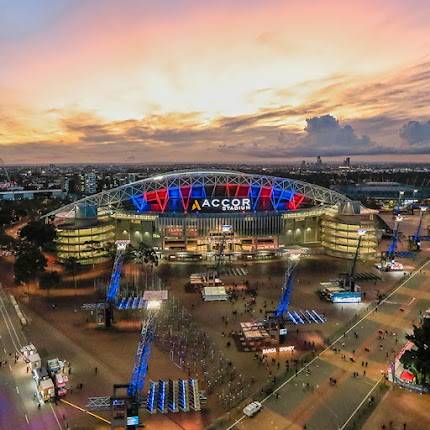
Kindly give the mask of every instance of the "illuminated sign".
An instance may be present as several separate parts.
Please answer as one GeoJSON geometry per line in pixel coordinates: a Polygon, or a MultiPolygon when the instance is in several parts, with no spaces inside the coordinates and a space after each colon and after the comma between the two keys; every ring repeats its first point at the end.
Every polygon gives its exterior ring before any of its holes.
{"type": "Polygon", "coordinates": [[[295,350],[295,346],[281,346],[278,348],[274,347],[270,348],[266,348],[262,349],[262,354],[269,354],[279,352],[292,352],[295,350]]]}
{"type": "Polygon", "coordinates": [[[293,352],[295,350],[295,346],[281,346],[283,347],[279,347],[279,352],[293,352]]]}
{"type": "Polygon", "coordinates": [[[128,416],[127,419],[127,426],[130,425],[139,425],[139,416],[128,416]]]}
{"type": "Polygon", "coordinates": [[[182,226],[168,226],[170,227],[165,227],[165,236],[170,237],[182,237],[183,235],[183,230],[182,226]]]}
{"type": "Polygon", "coordinates": [[[204,199],[196,199],[192,201],[191,207],[191,211],[198,212],[209,212],[232,211],[247,211],[251,210],[251,200],[248,198],[209,198],[204,199]]]}

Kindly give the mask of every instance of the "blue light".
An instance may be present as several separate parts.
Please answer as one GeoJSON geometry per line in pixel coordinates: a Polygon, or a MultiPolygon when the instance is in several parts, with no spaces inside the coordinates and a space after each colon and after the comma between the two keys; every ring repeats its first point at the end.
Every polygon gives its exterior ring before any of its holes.
{"type": "Polygon", "coordinates": [[[148,210],[150,206],[149,205],[147,201],[145,199],[143,195],[136,195],[131,198],[133,204],[137,211],[138,212],[143,212],[148,210]]]}
{"type": "Polygon", "coordinates": [[[280,317],[284,315],[288,310],[289,302],[291,293],[293,286],[294,271],[289,276],[286,284],[284,289],[282,293],[281,299],[275,312],[275,316],[279,318],[280,317]]]}
{"type": "Polygon", "coordinates": [[[108,292],[107,299],[109,303],[115,303],[119,290],[120,283],[120,279],[122,267],[124,255],[122,251],[118,251],[116,256],[109,286],[108,292]]]}

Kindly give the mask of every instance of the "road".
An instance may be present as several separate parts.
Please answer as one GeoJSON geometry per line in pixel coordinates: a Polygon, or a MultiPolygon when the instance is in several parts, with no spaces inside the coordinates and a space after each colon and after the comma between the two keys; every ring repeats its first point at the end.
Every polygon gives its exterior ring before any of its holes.
{"type": "Polygon", "coordinates": [[[60,429],[64,428],[52,404],[48,403],[38,409],[33,397],[36,387],[30,373],[27,373],[27,367],[22,358],[15,361],[15,355],[23,345],[28,344],[9,296],[0,285],[0,360],[7,363],[0,368],[0,426],[1,430],[60,429]]]}
{"type": "MultiPolygon", "coordinates": [[[[299,371],[284,382],[278,389],[263,400],[263,410],[253,418],[241,417],[228,428],[252,430],[261,428],[301,430],[320,430],[345,429],[353,420],[361,405],[365,405],[369,397],[374,394],[375,387],[381,381],[381,372],[385,371],[388,361],[401,347],[405,340],[405,331],[411,329],[411,323],[417,319],[419,313],[430,306],[430,293],[428,289],[430,262],[426,263],[410,275],[375,309],[371,309],[349,329],[299,371]],[[336,385],[329,384],[330,378],[336,379],[336,385]]],[[[422,428],[430,428],[430,422],[425,422],[422,428]]]]}

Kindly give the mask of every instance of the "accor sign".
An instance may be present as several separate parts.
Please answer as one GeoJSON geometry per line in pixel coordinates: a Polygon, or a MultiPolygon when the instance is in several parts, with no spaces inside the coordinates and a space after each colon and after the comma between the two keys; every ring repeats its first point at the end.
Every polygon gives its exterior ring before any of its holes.
{"type": "Polygon", "coordinates": [[[251,210],[251,202],[249,198],[213,198],[207,199],[197,199],[193,200],[191,207],[191,211],[211,212],[226,211],[246,211],[251,210]]]}

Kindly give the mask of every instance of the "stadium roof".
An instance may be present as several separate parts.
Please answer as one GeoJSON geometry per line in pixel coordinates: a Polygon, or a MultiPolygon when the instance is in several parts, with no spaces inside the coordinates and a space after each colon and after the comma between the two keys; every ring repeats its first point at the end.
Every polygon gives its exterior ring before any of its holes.
{"type": "Polygon", "coordinates": [[[335,191],[299,180],[263,175],[251,174],[227,170],[192,170],[190,171],[174,171],[150,177],[95,194],[76,201],[44,215],[43,218],[67,212],[76,211],[80,205],[93,205],[99,208],[114,209],[118,208],[126,201],[134,201],[138,198],[153,193],[158,193],[162,190],[167,190],[163,197],[167,199],[171,190],[179,190],[182,194],[184,189],[188,190],[200,187],[214,187],[221,186],[238,187],[248,188],[248,194],[253,190],[264,190],[267,198],[276,199],[285,194],[292,196],[298,195],[312,201],[316,204],[335,205],[342,202],[350,202],[349,198],[335,191]]]}

